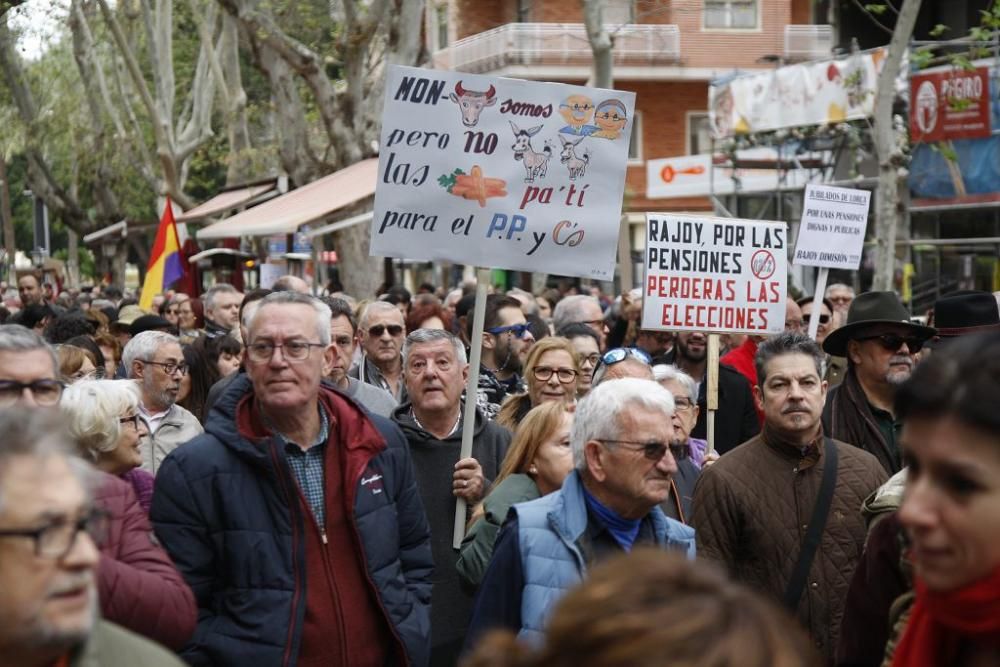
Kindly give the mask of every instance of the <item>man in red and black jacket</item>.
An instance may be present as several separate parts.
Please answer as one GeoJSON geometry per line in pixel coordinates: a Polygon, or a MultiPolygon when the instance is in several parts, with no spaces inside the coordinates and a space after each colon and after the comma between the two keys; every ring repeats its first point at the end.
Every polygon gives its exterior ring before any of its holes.
{"type": "Polygon", "coordinates": [[[249,326],[245,376],[233,381],[208,415],[205,434],[178,448],[164,461],[157,478],[151,514],[157,533],[195,593],[199,608],[198,628],[182,655],[191,665],[328,666],[427,665],[432,561],[427,519],[416,488],[408,448],[398,428],[321,383],[338,353],[330,343],[330,309],[312,296],[280,291],[263,299],[249,326]]]}

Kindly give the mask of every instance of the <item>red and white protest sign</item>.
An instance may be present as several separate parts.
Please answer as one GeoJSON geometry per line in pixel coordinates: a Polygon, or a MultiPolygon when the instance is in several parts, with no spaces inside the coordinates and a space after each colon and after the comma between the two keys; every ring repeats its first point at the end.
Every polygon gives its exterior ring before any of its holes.
{"type": "Polygon", "coordinates": [[[644,290],[642,325],[644,329],[684,330],[721,333],[746,333],[767,334],[780,333],[784,328],[787,282],[787,228],[784,222],[759,221],[650,212],[647,216],[644,290]]]}
{"type": "Polygon", "coordinates": [[[987,137],[991,134],[989,68],[980,66],[974,70],[948,68],[943,70],[914,74],[911,78],[910,130],[913,142],[933,142],[945,140],[987,137]]]}

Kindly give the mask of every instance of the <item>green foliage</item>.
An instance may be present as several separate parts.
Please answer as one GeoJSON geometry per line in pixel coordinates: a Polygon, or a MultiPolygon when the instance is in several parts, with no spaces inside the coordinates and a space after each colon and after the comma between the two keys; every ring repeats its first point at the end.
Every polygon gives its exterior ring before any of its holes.
{"type": "MultiPolygon", "coordinates": [[[[95,259],[91,251],[82,245],[78,247],[78,263],[81,280],[85,282],[88,279],[93,279],[99,277],[95,259]]],[[[57,259],[67,261],[69,253],[67,247],[54,251],[53,256],[57,259]]]]}
{"type": "Polygon", "coordinates": [[[936,38],[940,36],[951,29],[947,26],[939,23],[934,26],[929,32],[929,35],[936,38]]]}
{"type": "Polygon", "coordinates": [[[951,162],[957,162],[958,157],[957,153],[951,143],[942,141],[943,142],[937,142],[931,145],[932,150],[941,154],[943,158],[951,162]]]}
{"type": "Polygon", "coordinates": [[[929,66],[934,58],[934,54],[932,50],[925,48],[921,48],[911,52],[910,57],[910,61],[913,67],[917,69],[923,69],[929,66]]]}
{"type": "Polygon", "coordinates": [[[886,4],[880,3],[870,3],[864,5],[864,9],[870,13],[877,16],[881,16],[887,11],[888,7],[886,4]]]}

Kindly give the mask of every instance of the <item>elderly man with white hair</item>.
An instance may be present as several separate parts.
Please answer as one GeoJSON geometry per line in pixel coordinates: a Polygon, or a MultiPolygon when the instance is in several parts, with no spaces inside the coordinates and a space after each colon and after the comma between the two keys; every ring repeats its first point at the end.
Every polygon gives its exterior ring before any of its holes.
{"type": "Polygon", "coordinates": [[[351,370],[351,376],[388,391],[399,404],[405,402],[406,398],[401,351],[406,332],[403,316],[397,306],[385,301],[377,301],[368,305],[360,316],[359,325],[359,340],[363,351],[363,355],[357,367],[351,370]]]}
{"type": "Polygon", "coordinates": [[[137,381],[143,398],[138,412],[150,435],[140,445],[143,469],[155,475],[164,459],[170,452],[203,432],[201,424],[193,414],[176,403],[181,379],[188,371],[179,341],[174,335],[158,331],[149,331],[141,333],[130,340],[123,350],[123,362],[129,378],[137,381]]]}
{"type": "Polygon", "coordinates": [[[561,489],[541,498],[514,506],[498,537],[492,559],[479,591],[466,643],[469,647],[486,631],[499,627],[518,631],[520,639],[538,642],[554,606],[567,590],[586,577],[588,567],[644,544],[679,550],[693,558],[695,550],[694,530],[666,516],[658,506],[671,491],[671,478],[677,469],[676,455],[684,455],[674,444],[674,429],[671,418],[675,408],[672,394],[651,380],[629,378],[606,381],[594,388],[578,405],[570,437],[575,469],[566,479],[561,489]]]}
{"type": "Polygon", "coordinates": [[[596,297],[585,295],[571,295],[560,300],[553,311],[553,328],[559,336],[563,328],[571,324],[582,323],[592,328],[599,338],[599,346],[602,352],[606,349],[606,342],[608,331],[600,303],[596,297]]]}

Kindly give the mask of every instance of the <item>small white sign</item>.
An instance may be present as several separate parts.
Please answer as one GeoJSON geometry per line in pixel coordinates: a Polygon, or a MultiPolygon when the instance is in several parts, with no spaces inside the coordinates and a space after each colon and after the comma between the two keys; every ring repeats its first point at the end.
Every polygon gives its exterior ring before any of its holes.
{"type": "Polygon", "coordinates": [[[792,264],[851,270],[857,270],[860,264],[867,224],[871,193],[869,191],[811,184],[806,187],[803,204],[803,211],[792,264]]]}
{"type": "Polygon", "coordinates": [[[785,222],[755,221],[728,218],[704,217],[651,212],[647,217],[647,235],[642,325],[644,329],[725,333],[773,334],[784,331],[787,282],[787,228],[785,222]]]}
{"type": "Polygon", "coordinates": [[[389,66],[386,79],[377,186],[371,230],[371,254],[432,261],[441,260],[481,266],[610,280],[614,273],[630,135],[634,118],[635,93],[562,84],[525,81],[456,72],[389,66]]]}
{"type": "Polygon", "coordinates": [[[259,272],[259,284],[261,289],[271,289],[276,280],[287,273],[287,267],[283,265],[267,263],[258,264],[259,272]]]}

